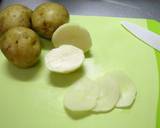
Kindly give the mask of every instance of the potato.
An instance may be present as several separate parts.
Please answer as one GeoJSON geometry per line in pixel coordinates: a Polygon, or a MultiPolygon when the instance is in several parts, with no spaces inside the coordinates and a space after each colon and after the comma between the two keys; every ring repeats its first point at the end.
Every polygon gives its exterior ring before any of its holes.
{"type": "Polygon", "coordinates": [[[44,3],[40,5],[34,10],[31,18],[32,22],[32,26],[35,31],[36,31],[42,36],[46,38],[51,38],[54,31],[61,25],[69,21],[69,14],[66,8],[63,6],[59,4],[55,3],[44,3]]]}
{"type": "Polygon", "coordinates": [[[2,36],[0,40],[1,42],[0,41],[1,46],[1,50],[8,60],[17,66],[23,68],[27,68],[33,66],[37,61],[39,57],[41,50],[39,39],[35,32],[28,28],[22,27],[14,27],[5,32],[2,36]]]}
{"type": "Polygon", "coordinates": [[[81,49],[85,52],[86,52],[91,48],[92,44],[92,42],[90,34],[87,30],[87,29],[83,27],[78,25],[78,24],[71,23],[67,23],[63,25],[62,25],[54,32],[52,37],[52,41],[55,47],[58,47],[62,45],[67,44],[75,46],[81,49]]]}
{"type": "Polygon", "coordinates": [[[30,27],[31,26],[30,17],[31,19],[32,10],[22,5],[18,4],[14,4],[14,5],[9,6],[0,12],[0,35],[9,29],[13,27],[20,26],[26,27],[30,27]]]}
{"type": "Polygon", "coordinates": [[[82,50],[72,45],[63,45],[58,48],[55,48],[48,52],[46,56],[45,57],[45,64],[47,68],[51,71],[59,73],[70,73],[81,67],[83,63],[85,58],[84,54],[82,50]]]}

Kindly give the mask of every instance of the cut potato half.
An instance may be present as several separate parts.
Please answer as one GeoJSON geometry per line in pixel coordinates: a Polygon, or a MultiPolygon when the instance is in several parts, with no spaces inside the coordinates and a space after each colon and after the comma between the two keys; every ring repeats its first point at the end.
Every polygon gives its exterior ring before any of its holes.
{"type": "Polygon", "coordinates": [[[64,106],[68,109],[74,111],[86,111],[90,110],[94,107],[95,107],[97,99],[97,98],[99,95],[99,89],[97,85],[91,80],[87,78],[82,78],[82,79],[75,83],[66,93],[64,97],[64,106]]]}
{"type": "Polygon", "coordinates": [[[64,44],[68,44],[73,45],[81,49],[85,52],[87,52],[90,48],[92,44],[91,42],[91,38],[89,32],[84,28],[76,24],[71,23],[67,23],[61,26],[54,32],[52,37],[52,41],[55,47],[58,47],[64,44]]]}
{"type": "Polygon", "coordinates": [[[58,48],[53,49],[50,51],[49,52],[45,57],[45,64],[47,68],[51,71],[61,73],[69,73],[74,71],[79,68],[82,64],[84,60],[84,54],[82,50],[74,46],[70,45],[63,45],[58,48]]]}
{"type": "Polygon", "coordinates": [[[120,92],[119,87],[117,83],[114,79],[115,78],[113,78],[108,75],[104,75],[104,76],[98,79],[97,82],[98,85],[100,89],[100,94],[97,100],[97,103],[93,110],[93,111],[98,112],[106,112],[112,110],[116,105],[118,101],[120,96],[120,92]]]}

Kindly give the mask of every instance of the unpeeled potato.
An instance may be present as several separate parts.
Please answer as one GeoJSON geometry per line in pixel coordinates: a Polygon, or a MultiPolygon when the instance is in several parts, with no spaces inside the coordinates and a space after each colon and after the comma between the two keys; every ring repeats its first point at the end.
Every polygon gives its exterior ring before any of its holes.
{"type": "Polygon", "coordinates": [[[39,39],[36,33],[30,29],[29,28],[21,27],[15,27],[10,29],[0,38],[1,50],[8,60],[17,66],[23,68],[27,68],[33,66],[38,60],[41,50],[39,39]]]}
{"type": "Polygon", "coordinates": [[[67,9],[63,6],[59,4],[55,3],[47,2],[49,3],[44,3],[40,5],[33,11],[32,18],[31,17],[32,21],[32,26],[35,31],[36,31],[42,36],[46,38],[51,38],[54,31],[61,25],[69,21],[69,14],[67,9]]]}
{"type": "Polygon", "coordinates": [[[4,32],[13,27],[20,26],[27,27],[31,27],[31,23],[30,20],[32,12],[32,10],[27,7],[23,5],[17,4],[13,4],[15,5],[11,5],[6,8],[0,12],[0,34],[1,36],[4,32]]]}

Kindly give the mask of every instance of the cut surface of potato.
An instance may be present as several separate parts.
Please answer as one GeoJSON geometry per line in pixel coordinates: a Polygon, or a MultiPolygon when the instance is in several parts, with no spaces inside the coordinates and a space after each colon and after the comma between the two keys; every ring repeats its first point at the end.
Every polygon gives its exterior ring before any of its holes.
{"type": "Polygon", "coordinates": [[[87,111],[92,109],[96,104],[97,98],[99,94],[99,89],[97,85],[91,80],[87,78],[82,78],[82,79],[75,83],[76,84],[72,86],[66,93],[64,97],[64,106],[68,109],[74,111],[87,111]]]}
{"type": "Polygon", "coordinates": [[[72,72],[81,66],[83,62],[85,57],[84,58],[84,54],[82,50],[78,48],[71,45],[63,45],[58,48],[53,49],[46,55],[45,60],[46,67],[51,71],[57,72],[60,73],[67,73],[72,72]]]}
{"type": "Polygon", "coordinates": [[[120,91],[121,95],[119,100],[116,106],[117,107],[127,107],[131,105],[132,105],[132,104],[134,101],[136,97],[136,92],[137,94],[136,88],[132,80],[124,73],[120,71],[118,72],[112,72],[114,73],[110,74],[112,78],[113,77],[115,80],[115,82],[116,80],[120,88],[120,91]]]}
{"type": "Polygon", "coordinates": [[[105,75],[97,80],[97,83],[100,89],[100,94],[97,100],[97,104],[96,105],[93,109],[93,111],[98,112],[106,112],[112,110],[114,108],[118,101],[120,96],[120,92],[119,87],[117,84],[117,82],[113,79],[115,78],[109,77],[111,76],[105,74],[105,75]]]}
{"type": "Polygon", "coordinates": [[[84,28],[76,24],[71,23],[67,23],[61,26],[54,32],[52,37],[52,41],[55,47],[59,47],[61,45],[66,44],[70,44],[75,46],[81,49],[85,52],[89,50],[92,44],[91,42],[91,38],[89,32],[84,28]]]}

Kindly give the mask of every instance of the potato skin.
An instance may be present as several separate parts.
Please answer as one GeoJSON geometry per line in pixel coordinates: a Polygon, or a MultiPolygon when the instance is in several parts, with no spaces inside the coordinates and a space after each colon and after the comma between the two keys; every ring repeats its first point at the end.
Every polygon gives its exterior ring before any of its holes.
{"type": "Polygon", "coordinates": [[[38,36],[37,35],[35,32],[28,28],[22,27],[14,27],[5,32],[4,36],[3,34],[0,40],[1,42],[0,41],[1,46],[1,50],[8,60],[17,66],[23,68],[27,68],[33,66],[38,60],[41,50],[41,48],[38,36]]]}
{"type": "Polygon", "coordinates": [[[9,29],[13,27],[20,26],[27,27],[31,27],[31,20],[30,22],[31,18],[32,10],[23,5],[18,4],[15,4],[11,5],[6,8],[0,12],[0,35],[9,29]]]}
{"type": "Polygon", "coordinates": [[[40,5],[33,11],[31,19],[32,21],[32,26],[35,31],[36,31],[42,36],[46,38],[51,39],[53,32],[61,25],[68,22],[69,20],[69,14],[66,8],[63,6],[59,4],[51,2],[46,2],[48,3],[44,3],[40,5]]]}

